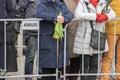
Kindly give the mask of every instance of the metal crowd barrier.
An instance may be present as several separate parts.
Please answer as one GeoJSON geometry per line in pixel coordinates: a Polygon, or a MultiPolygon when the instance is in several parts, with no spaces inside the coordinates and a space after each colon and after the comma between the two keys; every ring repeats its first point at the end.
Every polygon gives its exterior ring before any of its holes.
{"type": "MultiPolygon", "coordinates": [[[[5,46],[4,52],[5,50],[5,70],[6,68],[6,22],[9,21],[13,21],[17,22],[18,21],[22,21],[22,23],[20,29],[20,41],[19,45],[16,46],[19,48],[20,48],[20,57],[19,55],[20,59],[20,66],[17,66],[21,68],[22,68],[24,64],[22,63],[23,61],[23,47],[24,49],[23,40],[23,31],[28,30],[38,30],[38,45],[39,43],[39,27],[40,29],[39,25],[40,23],[39,21],[43,20],[41,19],[0,19],[0,21],[4,21],[4,26],[5,24],[4,28],[5,32],[4,31],[5,35],[4,34],[5,38],[4,37],[5,42],[4,45],[5,43],[4,47],[5,46]],[[31,27],[29,27],[29,28],[24,25],[24,24],[28,22],[32,22],[33,24],[33,22],[37,24],[35,28],[31,27]]],[[[112,63],[114,71],[111,73],[109,73],[101,74],[100,70],[101,66],[101,61],[100,63],[101,59],[101,56],[103,55],[98,55],[98,73],[92,74],[94,73],[89,74],[87,73],[71,74],[66,73],[66,36],[67,24],[64,29],[64,37],[65,35],[64,40],[64,70],[63,74],[65,74],[60,76],[64,78],[64,80],[66,80],[66,76],[76,76],[91,75],[89,76],[94,75],[100,76],[103,75],[114,75],[112,76],[120,75],[120,73],[115,73],[115,66],[114,68],[115,64],[115,57],[114,57],[113,64],[112,63]]],[[[39,68],[38,66],[39,64],[39,44],[38,46],[37,61],[36,66],[37,64],[36,69],[37,67],[36,72],[38,73],[31,75],[24,75],[23,71],[20,71],[20,74],[8,76],[9,75],[1,76],[0,77],[1,78],[7,78],[5,79],[14,78],[18,78],[31,77],[35,77],[50,76],[56,76],[56,80],[60,80],[58,79],[59,73],[58,75],[59,71],[57,67],[56,72],[56,74],[39,74],[39,70],[38,72],[39,68]]],[[[116,34],[115,30],[116,32],[116,26],[115,28],[116,24],[116,21],[119,20],[120,20],[120,18],[117,18],[113,21],[115,21],[114,28],[115,26],[114,31],[116,34]]],[[[115,44],[115,40],[116,36],[114,36],[114,44],[115,44]]],[[[114,56],[115,56],[115,46],[114,47],[114,56]]]]}
{"type": "MultiPolygon", "coordinates": [[[[24,64],[23,63],[23,49],[25,46],[23,44],[23,31],[30,30],[38,30],[38,45],[39,43],[39,27],[40,29],[39,25],[39,21],[43,20],[41,19],[0,19],[0,21],[4,21],[4,29],[5,33],[4,31],[5,35],[4,33],[5,39],[4,37],[5,43],[4,42],[5,47],[5,51],[4,49],[5,53],[5,71],[6,69],[6,22],[9,21],[14,21],[12,22],[16,21],[14,22],[21,21],[20,30],[20,40],[19,45],[16,45],[16,47],[20,48],[20,53],[19,58],[20,56],[20,63],[19,61],[20,65],[21,66],[17,66],[21,68],[22,68],[24,64]],[[36,23],[36,27],[35,25],[33,29],[33,26],[29,27],[24,25],[27,23],[34,23],[32,22],[36,23]]],[[[30,77],[34,77],[49,76],[56,76],[56,80],[58,80],[59,73],[58,75],[59,72],[57,67],[56,72],[56,74],[39,74],[38,67],[39,69],[38,65],[39,65],[38,61],[39,63],[39,44],[38,46],[37,61],[36,65],[38,66],[36,66],[37,70],[36,72],[38,73],[31,75],[33,74],[29,75],[24,75],[23,71],[20,71],[20,74],[14,75],[16,76],[12,75],[10,76],[6,74],[5,76],[0,76],[0,78],[7,78],[5,79],[13,78],[17,78],[30,77]]],[[[65,37],[64,40],[65,38],[64,43],[66,44],[66,29],[67,25],[66,24],[64,31],[65,36],[63,37],[65,37]]],[[[63,45],[65,46],[64,49],[65,54],[66,54],[66,50],[65,49],[66,45],[63,45]]],[[[65,62],[64,64],[66,64],[65,62]]],[[[65,74],[65,71],[64,72],[65,74]]]]}

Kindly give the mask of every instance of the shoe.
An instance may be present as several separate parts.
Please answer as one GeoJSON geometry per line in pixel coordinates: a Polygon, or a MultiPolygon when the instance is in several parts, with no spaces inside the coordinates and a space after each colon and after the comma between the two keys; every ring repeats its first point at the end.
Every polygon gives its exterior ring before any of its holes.
{"type": "Polygon", "coordinates": [[[0,69],[0,76],[5,76],[6,74],[6,70],[2,69],[0,69]]]}
{"type": "Polygon", "coordinates": [[[24,79],[26,80],[31,80],[33,79],[28,77],[26,78],[24,79]]]}

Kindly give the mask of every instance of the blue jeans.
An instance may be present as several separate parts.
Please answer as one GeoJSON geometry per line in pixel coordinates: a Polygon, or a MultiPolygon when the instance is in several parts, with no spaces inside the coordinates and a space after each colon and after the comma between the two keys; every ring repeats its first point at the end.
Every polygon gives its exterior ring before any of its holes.
{"type": "Polygon", "coordinates": [[[25,74],[33,74],[33,68],[35,55],[37,51],[37,47],[38,41],[37,35],[32,35],[28,36],[25,37],[27,37],[25,41],[25,43],[27,47],[26,53],[25,54],[26,58],[25,63],[25,74]]]}

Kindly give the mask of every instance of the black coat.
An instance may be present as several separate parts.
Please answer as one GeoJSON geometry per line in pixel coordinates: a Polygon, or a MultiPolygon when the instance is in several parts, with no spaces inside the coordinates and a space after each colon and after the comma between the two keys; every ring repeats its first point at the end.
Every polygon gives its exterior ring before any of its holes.
{"type": "MultiPolygon", "coordinates": [[[[10,19],[15,18],[15,13],[16,15],[15,8],[16,4],[15,0],[0,0],[0,19],[10,19]]],[[[4,22],[0,22],[0,64],[1,62],[0,67],[1,68],[3,69],[5,67],[4,64],[5,66],[4,62],[5,64],[4,57],[4,45],[3,47],[4,43],[4,22]]],[[[15,61],[15,57],[12,56],[10,61],[13,61],[13,58],[15,61]]],[[[7,25],[10,25],[10,23],[9,21],[7,25]]],[[[12,64],[11,63],[8,67],[11,65],[14,65],[12,64]]],[[[9,54],[8,56],[10,57],[9,54]]],[[[8,50],[7,52],[9,52],[8,50]]],[[[7,49],[8,49],[8,48],[7,47],[7,49]]],[[[15,55],[14,54],[14,56],[15,56],[15,55]]],[[[15,64],[15,63],[14,62],[14,64],[15,64]]]]}
{"type": "Polygon", "coordinates": [[[6,64],[7,72],[13,72],[17,71],[17,55],[16,57],[17,53],[15,46],[15,43],[17,39],[17,33],[15,29],[15,22],[12,22],[8,27],[7,25],[6,32],[7,32],[6,37],[7,43],[6,41],[7,46],[6,51],[7,49],[6,53],[7,51],[6,60],[6,64]]]}
{"type": "MultiPolygon", "coordinates": [[[[7,19],[14,18],[16,13],[15,10],[15,4],[16,4],[14,0],[0,0],[0,19],[7,19]]],[[[4,41],[4,23],[2,22],[0,22],[0,43],[3,43],[4,41]]],[[[8,23],[9,23],[9,22],[8,21],[8,23]]]]}

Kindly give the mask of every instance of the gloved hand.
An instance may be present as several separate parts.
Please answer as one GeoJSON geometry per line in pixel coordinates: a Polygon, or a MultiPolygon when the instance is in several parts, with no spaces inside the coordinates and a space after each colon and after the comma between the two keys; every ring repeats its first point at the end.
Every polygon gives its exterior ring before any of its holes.
{"type": "Polygon", "coordinates": [[[96,7],[98,3],[98,0],[89,0],[89,2],[93,4],[94,7],[96,7]]]}
{"type": "Polygon", "coordinates": [[[97,15],[96,20],[98,22],[103,22],[107,20],[108,20],[108,16],[104,14],[97,14],[96,17],[97,15]]]}

